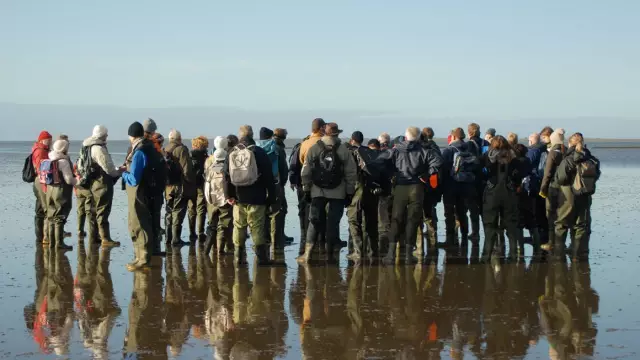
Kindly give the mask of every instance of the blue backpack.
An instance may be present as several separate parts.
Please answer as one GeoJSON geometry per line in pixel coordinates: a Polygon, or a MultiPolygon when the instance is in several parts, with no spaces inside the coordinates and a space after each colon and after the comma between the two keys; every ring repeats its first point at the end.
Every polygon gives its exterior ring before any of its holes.
{"type": "Polygon", "coordinates": [[[257,141],[257,145],[264,150],[267,154],[271,162],[272,166],[272,171],[275,181],[279,183],[279,163],[278,146],[274,139],[268,140],[261,140],[257,141]]]}
{"type": "Polygon", "coordinates": [[[58,165],[58,160],[52,160],[46,159],[41,161],[39,171],[39,180],[40,184],[45,185],[60,185],[62,181],[59,170],[58,165]]]}

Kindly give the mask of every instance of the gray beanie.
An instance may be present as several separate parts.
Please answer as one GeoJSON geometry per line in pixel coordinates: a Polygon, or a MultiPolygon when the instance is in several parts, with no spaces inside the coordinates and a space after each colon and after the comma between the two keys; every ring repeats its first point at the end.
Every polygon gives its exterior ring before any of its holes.
{"type": "Polygon", "coordinates": [[[148,118],[143,122],[143,126],[144,132],[151,133],[153,133],[157,131],[157,126],[154,120],[150,118],[148,118]]]}

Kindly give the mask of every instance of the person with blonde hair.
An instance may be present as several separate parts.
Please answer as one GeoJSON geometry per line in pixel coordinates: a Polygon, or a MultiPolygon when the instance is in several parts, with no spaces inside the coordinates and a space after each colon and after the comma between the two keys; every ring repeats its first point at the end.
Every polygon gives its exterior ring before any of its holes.
{"type": "Polygon", "coordinates": [[[519,143],[519,139],[518,135],[512,132],[509,132],[507,136],[507,140],[509,144],[510,145],[514,148],[519,143]]]}
{"type": "Polygon", "coordinates": [[[206,241],[205,229],[205,225],[207,214],[207,208],[204,193],[204,181],[205,163],[207,159],[209,142],[206,136],[199,136],[192,139],[191,162],[195,179],[194,183],[196,190],[192,197],[187,200],[188,221],[190,233],[190,239],[191,243],[198,241],[202,245],[206,241]]]}

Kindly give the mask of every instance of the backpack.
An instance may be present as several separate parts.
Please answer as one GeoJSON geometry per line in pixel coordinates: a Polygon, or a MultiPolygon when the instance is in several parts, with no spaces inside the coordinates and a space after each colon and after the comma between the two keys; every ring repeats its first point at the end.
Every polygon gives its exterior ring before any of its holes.
{"type": "Polygon", "coordinates": [[[226,199],[224,194],[223,183],[224,179],[223,174],[223,163],[217,163],[213,160],[212,162],[205,171],[205,177],[204,192],[205,198],[208,204],[220,207],[226,205],[226,199]]]}
{"type": "Polygon", "coordinates": [[[39,171],[39,180],[40,184],[47,185],[61,185],[61,179],[59,170],[58,165],[58,160],[53,160],[47,159],[41,161],[39,171]]]}
{"type": "Polygon", "coordinates": [[[369,149],[365,147],[357,147],[352,149],[359,171],[360,178],[364,181],[365,187],[375,186],[380,176],[379,168],[372,166],[372,164],[378,156],[378,153],[369,149]]]}
{"type": "Polygon", "coordinates": [[[253,149],[255,145],[247,146],[243,144],[238,144],[229,154],[229,173],[230,181],[234,186],[243,187],[250,186],[256,183],[259,178],[259,173],[253,149]]]}
{"type": "Polygon", "coordinates": [[[300,175],[301,177],[302,164],[300,160],[300,149],[302,144],[298,142],[293,148],[289,160],[289,182],[293,185],[300,186],[301,182],[300,175]]]}
{"type": "Polygon", "coordinates": [[[167,175],[168,167],[164,156],[156,150],[155,146],[147,146],[140,149],[140,151],[143,151],[147,157],[147,164],[145,171],[147,174],[145,185],[151,195],[161,196],[165,190],[167,182],[167,175]]]}
{"type": "Polygon", "coordinates": [[[274,139],[268,140],[260,140],[257,142],[257,146],[261,147],[267,154],[271,163],[273,176],[275,181],[279,184],[279,161],[278,146],[274,139]]]}
{"type": "Polygon", "coordinates": [[[343,172],[343,165],[337,151],[340,145],[336,146],[326,146],[322,140],[318,140],[317,145],[321,147],[320,155],[315,160],[312,170],[312,180],[313,184],[323,189],[336,189],[342,182],[344,177],[343,172]]]}
{"type": "Polygon", "coordinates": [[[207,154],[203,152],[197,151],[191,151],[191,158],[192,166],[195,176],[196,184],[202,184],[205,175],[204,162],[206,160],[207,154]]]}
{"type": "Polygon", "coordinates": [[[182,170],[177,160],[171,152],[165,152],[164,161],[166,165],[166,185],[179,185],[182,180],[182,170]]]}
{"type": "Polygon", "coordinates": [[[86,189],[89,186],[95,172],[95,168],[93,165],[93,161],[91,153],[92,146],[83,146],[79,154],[79,156],[76,162],[76,171],[80,178],[78,185],[86,189]]]}
{"type": "Polygon", "coordinates": [[[466,143],[469,144],[473,144],[473,146],[475,150],[476,156],[479,157],[483,155],[488,152],[489,148],[489,146],[487,145],[483,145],[481,148],[474,140],[470,140],[466,143]]]}
{"type": "Polygon", "coordinates": [[[593,195],[596,191],[596,183],[599,178],[599,160],[593,157],[585,161],[577,164],[576,173],[572,186],[573,195],[593,195]]]}
{"type": "Polygon", "coordinates": [[[454,149],[453,161],[453,165],[450,174],[453,180],[459,183],[474,183],[476,179],[476,173],[478,166],[478,160],[477,156],[467,151],[462,151],[454,146],[451,147],[454,149]]]}
{"type": "Polygon", "coordinates": [[[33,163],[33,153],[31,153],[25,160],[23,167],[22,174],[22,178],[24,182],[29,183],[34,183],[37,176],[33,163]]]}

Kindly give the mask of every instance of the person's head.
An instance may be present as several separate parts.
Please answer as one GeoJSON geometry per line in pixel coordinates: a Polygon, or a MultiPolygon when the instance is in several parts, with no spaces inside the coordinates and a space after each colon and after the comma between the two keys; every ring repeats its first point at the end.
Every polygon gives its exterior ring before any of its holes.
{"type": "Polygon", "coordinates": [[[239,138],[235,135],[231,134],[227,136],[228,145],[227,149],[232,148],[238,145],[239,143],[239,138]]]}
{"type": "Polygon", "coordinates": [[[69,142],[65,140],[58,140],[54,142],[53,147],[53,151],[59,153],[66,155],[68,152],[69,146],[69,142]]]}
{"type": "Polygon", "coordinates": [[[227,138],[220,136],[219,136],[214,139],[214,149],[216,150],[220,149],[224,150],[228,150],[229,146],[229,142],[227,138]]]}
{"type": "Polygon", "coordinates": [[[193,139],[192,140],[192,149],[197,150],[205,150],[208,148],[209,144],[208,138],[204,136],[199,136],[193,139]]]}
{"type": "Polygon", "coordinates": [[[452,136],[452,142],[457,141],[461,141],[465,139],[466,137],[464,130],[461,128],[457,128],[453,130],[451,134],[452,136]]]}
{"type": "Polygon", "coordinates": [[[45,131],[42,131],[39,135],[37,141],[37,142],[42,144],[48,147],[51,146],[52,140],[52,136],[49,132],[45,131]]]}
{"type": "Polygon", "coordinates": [[[488,128],[485,134],[485,140],[490,142],[496,135],[496,130],[493,128],[488,128]]]}
{"type": "Polygon", "coordinates": [[[59,140],[64,140],[68,142],[69,140],[69,136],[65,134],[59,134],[58,139],[59,140]]]}
{"type": "Polygon", "coordinates": [[[143,128],[145,133],[152,135],[153,134],[157,131],[157,126],[154,120],[150,118],[147,118],[143,123],[143,128]]]}
{"type": "Polygon", "coordinates": [[[286,140],[288,135],[288,131],[286,129],[280,128],[276,128],[274,131],[274,137],[277,139],[282,140],[286,140]]]}
{"type": "Polygon", "coordinates": [[[93,129],[92,134],[92,138],[98,139],[101,140],[106,141],[108,137],[108,130],[105,126],[101,125],[95,125],[93,129]]]}
{"type": "Polygon", "coordinates": [[[138,139],[144,137],[144,130],[142,124],[138,122],[133,122],[135,123],[131,124],[128,130],[129,139],[131,143],[135,142],[138,139]]]}
{"type": "Polygon", "coordinates": [[[516,143],[517,145],[519,141],[518,135],[512,132],[509,132],[507,136],[507,139],[509,143],[512,147],[515,147],[516,143]]]}
{"type": "Polygon", "coordinates": [[[367,145],[369,149],[375,150],[379,150],[381,149],[381,145],[378,139],[370,139],[367,145]]]}
{"type": "Polygon", "coordinates": [[[273,138],[274,133],[275,132],[270,129],[265,127],[262,127],[259,132],[259,140],[268,140],[272,138],[273,138]]]}
{"type": "Polygon", "coordinates": [[[317,118],[312,121],[312,125],[311,128],[312,134],[324,134],[324,130],[326,125],[325,121],[321,118],[317,118]]]}
{"type": "MultiPolygon", "coordinates": [[[[161,134],[157,132],[152,135],[151,136],[151,140],[152,140],[160,146],[163,146],[165,140],[162,134],[161,134]]],[[[147,136],[147,133],[145,133],[145,136],[147,136]]]]}
{"type": "Polygon", "coordinates": [[[363,133],[359,131],[354,131],[356,132],[353,132],[350,140],[350,144],[354,146],[361,146],[364,141],[364,137],[363,133]]]}
{"type": "Polygon", "coordinates": [[[582,134],[580,133],[575,133],[570,137],[569,141],[569,145],[570,147],[574,147],[576,151],[581,152],[585,151],[584,150],[584,138],[582,134]]]}
{"type": "Polygon", "coordinates": [[[471,138],[475,137],[480,136],[480,126],[476,123],[472,123],[468,125],[468,136],[471,138]]]}
{"type": "Polygon", "coordinates": [[[378,137],[378,141],[379,141],[381,145],[384,144],[388,146],[391,142],[391,138],[389,133],[384,132],[378,137]]]}
{"type": "Polygon", "coordinates": [[[452,136],[452,131],[447,137],[447,144],[451,144],[453,135],[452,136]]]}
{"type": "Polygon", "coordinates": [[[406,141],[411,142],[419,141],[421,132],[419,128],[413,126],[406,129],[405,133],[405,137],[406,141]]]}
{"type": "Polygon", "coordinates": [[[170,142],[178,143],[178,144],[182,143],[182,139],[181,132],[175,129],[172,129],[168,135],[169,141],[170,142]]]}
{"type": "Polygon", "coordinates": [[[547,126],[543,128],[539,135],[540,135],[540,141],[545,144],[549,144],[551,142],[550,137],[554,130],[549,126],[547,126]]]}
{"type": "Polygon", "coordinates": [[[514,145],[513,144],[513,149],[514,149],[518,157],[522,158],[526,157],[526,156],[528,152],[528,148],[523,144],[518,143],[514,145]]]}
{"type": "Polygon", "coordinates": [[[512,146],[508,143],[507,139],[500,135],[496,135],[492,140],[490,146],[491,149],[498,150],[510,150],[512,146]]]}
{"type": "Polygon", "coordinates": [[[254,138],[254,134],[252,126],[248,125],[244,125],[239,128],[238,137],[241,139],[246,139],[244,138],[252,139],[254,138]]]}
{"type": "Polygon", "coordinates": [[[530,146],[538,144],[540,141],[540,135],[537,133],[532,133],[529,137],[529,144],[530,146]]]}
{"type": "Polygon", "coordinates": [[[552,134],[550,136],[550,142],[552,146],[559,145],[564,145],[565,137],[565,130],[561,128],[557,128],[559,129],[554,130],[552,134]]]}
{"type": "Polygon", "coordinates": [[[422,131],[422,137],[424,141],[428,141],[433,140],[433,139],[435,135],[433,129],[430,127],[424,127],[422,131]]]}
{"type": "Polygon", "coordinates": [[[325,127],[325,132],[326,136],[332,136],[336,137],[344,131],[340,129],[337,123],[327,123],[325,127]]]}

